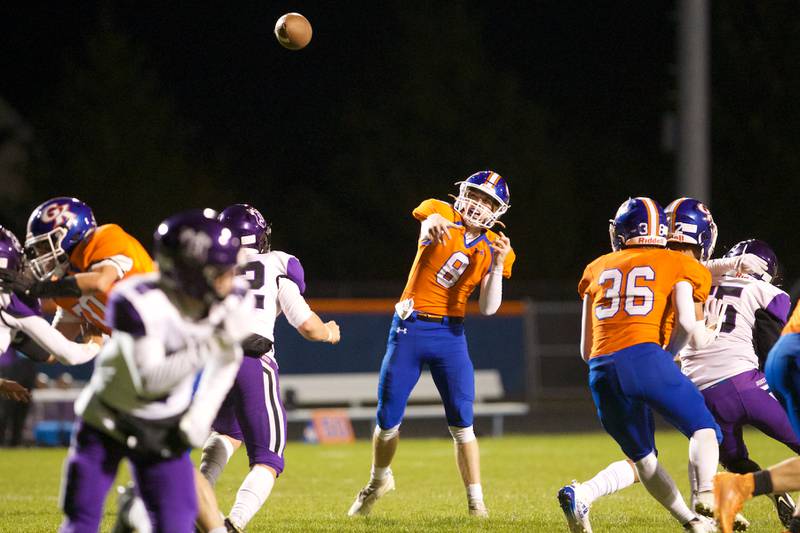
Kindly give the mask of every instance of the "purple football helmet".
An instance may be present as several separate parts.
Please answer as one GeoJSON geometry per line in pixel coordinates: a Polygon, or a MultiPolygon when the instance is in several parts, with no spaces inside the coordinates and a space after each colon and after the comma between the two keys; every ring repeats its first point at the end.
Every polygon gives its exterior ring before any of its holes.
{"type": "Polygon", "coordinates": [[[510,192],[506,180],[496,172],[489,170],[484,170],[473,174],[462,181],[456,182],[459,187],[459,194],[456,198],[454,208],[462,217],[467,224],[487,229],[491,228],[497,221],[510,207],[510,192]],[[492,199],[495,204],[492,209],[469,197],[467,193],[471,191],[479,191],[492,199]]]}
{"type": "Polygon", "coordinates": [[[209,305],[224,298],[228,294],[220,294],[216,287],[216,281],[220,276],[238,265],[240,248],[239,241],[228,228],[217,219],[217,213],[211,209],[197,209],[184,212],[171,216],[159,225],[154,235],[155,255],[163,283],[209,305]]]}
{"type": "Polygon", "coordinates": [[[69,261],[69,256],[73,249],[96,228],[96,222],[91,209],[84,203],[76,198],[66,197],[58,197],[49,200],[36,207],[28,219],[25,250],[32,273],[38,280],[47,280],[53,276],[60,277],[65,274],[69,261]]]}
{"type": "Polygon", "coordinates": [[[230,229],[234,235],[239,238],[242,247],[252,248],[261,253],[269,252],[270,248],[271,226],[257,209],[247,204],[234,204],[224,209],[217,218],[230,229]]]}
{"type": "Polygon", "coordinates": [[[767,272],[762,275],[747,274],[751,277],[765,281],[772,284],[778,280],[779,268],[778,260],[776,255],[769,245],[763,241],[756,239],[751,239],[738,242],[722,257],[728,258],[743,255],[746,253],[753,254],[764,260],[767,264],[767,272]]]}
{"type": "Polygon", "coordinates": [[[0,269],[15,271],[21,270],[22,266],[23,249],[15,235],[9,230],[0,225],[0,269]]]}
{"type": "Polygon", "coordinates": [[[667,217],[661,206],[655,201],[646,197],[635,197],[623,202],[618,209],[614,218],[609,221],[609,231],[612,250],[617,251],[630,246],[654,246],[665,247],[667,240],[667,217]]]}
{"type": "Polygon", "coordinates": [[[667,206],[666,211],[669,229],[668,242],[686,243],[699,246],[701,251],[700,260],[705,262],[711,258],[717,239],[718,231],[710,211],[702,202],[692,198],[683,197],[675,200],[667,206]]]}

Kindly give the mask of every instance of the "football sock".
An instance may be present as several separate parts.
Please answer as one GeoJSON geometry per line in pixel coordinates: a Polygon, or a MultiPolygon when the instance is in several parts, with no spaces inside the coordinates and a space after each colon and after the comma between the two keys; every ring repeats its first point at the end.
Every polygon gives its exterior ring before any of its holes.
{"type": "Polygon", "coordinates": [[[715,430],[710,428],[705,428],[695,432],[690,439],[689,444],[689,459],[691,467],[694,471],[695,477],[697,484],[696,488],[697,492],[709,492],[713,490],[713,478],[716,473],[719,457],[719,449],[715,430]]]}
{"type": "Polygon", "coordinates": [[[633,484],[635,480],[633,467],[629,462],[622,460],[610,464],[589,480],[580,484],[579,488],[587,506],[600,497],[615,493],[633,484]]]}
{"type": "Polygon", "coordinates": [[[789,523],[788,528],[789,533],[800,533],[800,517],[793,517],[789,523]]]}
{"type": "Polygon", "coordinates": [[[149,533],[152,531],[152,527],[149,514],[142,498],[137,495],[132,502],[125,518],[125,522],[130,526],[134,527],[138,532],[145,533],[149,533]]]}
{"type": "Polygon", "coordinates": [[[765,494],[771,494],[773,491],[773,485],[771,477],[771,473],[767,470],[763,470],[753,474],[754,484],[753,497],[765,494]]]}
{"type": "Polygon", "coordinates": [[[227,533],[227,529],[225,525],[214,528],[208,531],[208,533],[227,533]]]}
{"type": "Polygon", "coordinates": [[[235,502],[229,515],[229,519],[243,529],[268,498],[276,480],[268,469],[258,466],[254,466],[249,473],[243,482],[237,493],[235,502]]]}
{"type": "Polygon", "coordinates": [[[206,478],[213,487],[217,481],[219,477],[234,451],[232,444],[227,438],[213,432],[204,445],[201,457],[200,470],[201,474],[206,478]]]}
{"type": "Polygon", "coordinates": [[[666,471],[662,469],[655,455],[651,453],[635,463],[640,480],[650,494],[682,524],[686,524],[696,517],[695,513],[690,510],[684,501],[673,480],[666,471]]]}
{"type": "Polygon", "coordinates": [[[483,495],[482,488],[481,484],[469,484],[467,487],[467,497],[469,502],[478,501],[483,501],[483,495]]]}
{"type": "Polygon", "coordinates": [[[373,464],[371,470],[371,480],[379,481],[385,479],[391,471],[391,467],[378,467],[373,464]]]}

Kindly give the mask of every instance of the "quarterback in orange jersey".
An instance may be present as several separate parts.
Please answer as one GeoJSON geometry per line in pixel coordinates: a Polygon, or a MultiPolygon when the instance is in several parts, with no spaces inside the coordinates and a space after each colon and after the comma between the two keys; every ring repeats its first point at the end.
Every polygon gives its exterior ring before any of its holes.
{"type": "Polygon", "coordinates": [[[36,280],[17,278],[0,280],[0,284],[12,286],[13,290],[35,297],[53,299],[60,308],[59,328],[69,337],[76,337],[80,332],[111,333],[105,323],[105,307],[107,294],[116,282],[133,274],[152,272],[154,267],[153,261],[139,242],[114,223],[97,227],[94,216],[89,206],[75,198],[57,197],[44,202],[33,211],[28,221],[25,249],[30,269],[36,280]]]}
{"type": "MultiPolygon", "coordinates": [[[[589,383],[601,422],[635,466],[639,479],[651,494],[689,531],[713,531],[713,525],[689,509],[669,475],[658,465],[655,450],[652,408],[660,413],[690,439],[690,463],[695,476],[711,481],[717,466],[719,430],[699,391],[673,362],[673,356],[690,340],[708,336],[695,334],[695,328],[706,328],[698,309],[708,296],[711,282],[711,273],[697,261],[684,254],[665,249],[667,241],[667,218],[661,207],[648,197],[631,198],[621,205],[610,227],[613,252],[600,257],[587,266],[577,289],[583,301],[582,356],[590,366],[589,383]],[[675,318],[671,338],[665,338],[665,325],[675,318]]],[[[569,507],[570,502],[561,501],[562,508],[569,507]]]]}
{"type": "Polygon", "coordinates": [[[399,441],[399,427],[409,395],[420,377],[423,365],[428,365],[443,402],[449,428],[454,440],[457,463],[467,494],[469,513],[474,516],[487,516],[480,479],[479,451],[473,428],[474,372],[467,348],[464,327],[466,300],[480,284],[480,311],[486,315],[494,314],[502,302],[502,277],[510,277],[515,256],[507,236],[490,230],[509,206],[510,194],[505,179],[494,171],[480,171],[459,182],[459,194],[453,205],[437,200],[424,200],[413,212],[413,216],[422,222],[416,257],[394,316],[381,369],[378,394],[377,423],[373,440],[373,462],[370,481],[358,494],[347,515],[367,515],[378,498],[395,487],[390,465],[399,441]]]}

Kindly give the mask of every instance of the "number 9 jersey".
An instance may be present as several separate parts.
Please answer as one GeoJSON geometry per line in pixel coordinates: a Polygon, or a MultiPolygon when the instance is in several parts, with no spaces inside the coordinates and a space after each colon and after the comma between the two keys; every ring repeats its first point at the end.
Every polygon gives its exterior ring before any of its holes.
{"type": "Polygon", "coordinates": [[[615,352],[631,346],[643,343],[655,343],[662,347],[668,340],[669,325],[673,320],[674,310],[672,306],[671,296],[676,282],[687,281],[693,286],[693,301],[703,303],[707,299],[711,284],[711,274],[702,264],[687,255],[666,249],[647,247],[639,248],[633,247],[601,256],[587,266],[579,283],[578,292],[581,298],[588,296],[591,302],[593,343],[590,358],[615,352]]]}
{"type": "MultiPolygon", "coordinates": [[[[443,244],[435,244],[426,239],[419,239],[417,253],[404,290],[401,300],[414,299],[414,309],[420,312],[444,316],[465,317],[467,299],[491,268],[492,258],[491,244],[499,237],[491,230],[484,231],[472,242],[467,243],[461,215],[448,203],[434,199],[429,199],[422,202],[413,212],[413,216],[421,221],[433,214],[439,214],[459,227],[450,229],[450,238],[443,244]]],[[[512,249],[505,258],[503,277],[510,278],[515,255],[512,249]]]]}

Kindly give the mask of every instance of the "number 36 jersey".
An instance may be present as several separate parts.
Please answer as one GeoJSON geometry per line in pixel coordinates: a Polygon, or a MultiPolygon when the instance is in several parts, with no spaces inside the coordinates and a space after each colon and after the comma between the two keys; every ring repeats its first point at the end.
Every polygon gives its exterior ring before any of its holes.
{"type": "MultiPolygon", "coordinates": [[[[413,212],[413,216],[421,221],[436,213],[459,226],[450,230],[450,238],[443,244],[435,244],[425,239],[420,239],[416,256],[407,281],[401,300],[413,298],[415,310],[436,315],[464,317],[466,310],[466,302],[473,291],[490,269],[492,261],[492,252],[491,245],[499,236],[488,229],[471,242],[467,242],[461,216],[449,203],[433,199],[429,199],[422,202],[413,212]]],[[[505,258],[503,277],[510,278],[515,255],[512,249],[505,258]]]]}
{"type": "MultiPolygon", "coordinates": [[[[274,342],[274,326],[276,318],[283,312],[289,323],[296,328],[311,317],[313,313],[301,294],[305,291],[304,270],[296,257],[280,251],[272,251],[263,254],[249,249],[243,248],[248,253],[246,265],[239,272],[240,276],[250,283],[249,292],[253,294],[255,301],[253,328],[252,332],[274,342]]],[[[274,349],[266,355],[274,356],[274,349]]]]}
{"type": "Polygon", "coordinates": [[[708,296],[711,283],[711,274],[702,264],[687,255],[662,248],[628,248],[599,257],[587,266],[577,288],[580,297],[588,296],[591,304],[593,344],[590,358],[615,352],[634,345],[644,343],[656,343],[663,346],[668,340],[667,336],[674,312],[671,297],[675,284],[685,280],[692,285],[694,302],[704,302],[708,296]]]}

